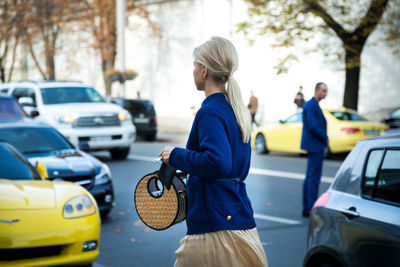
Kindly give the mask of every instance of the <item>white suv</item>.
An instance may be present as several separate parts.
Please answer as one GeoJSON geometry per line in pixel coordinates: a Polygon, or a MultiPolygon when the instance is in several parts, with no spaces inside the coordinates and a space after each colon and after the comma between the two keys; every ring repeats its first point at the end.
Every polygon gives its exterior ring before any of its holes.
{"type": "Polygon", "coordinates": [[[129,155],[130,146],[136,137],[136,129],[132,122],[130,113],[118,105],[106,102],[102,96],[91,86],[78,82],[60,82],[52,81],[38,82],[29,81],[25,82],[19,82],[5,83],[0,85],[0,90],[14,96],[23,107],[27,113],[32,115],[36,120],[50,125],[54,127],[59,131],[74,145],[84,150],[92,151],[99,150],[109,150],[113,159],[124,159],[129,155]]]}

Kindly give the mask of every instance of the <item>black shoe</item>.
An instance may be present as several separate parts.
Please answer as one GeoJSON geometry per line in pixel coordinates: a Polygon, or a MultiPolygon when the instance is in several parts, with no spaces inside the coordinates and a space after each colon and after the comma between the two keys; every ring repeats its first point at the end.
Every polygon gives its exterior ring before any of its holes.
{"type": "Polygon", "coordinates": [[[302,217],[309,217],[309,213],[303,211],[302,213],[302,217]]]}

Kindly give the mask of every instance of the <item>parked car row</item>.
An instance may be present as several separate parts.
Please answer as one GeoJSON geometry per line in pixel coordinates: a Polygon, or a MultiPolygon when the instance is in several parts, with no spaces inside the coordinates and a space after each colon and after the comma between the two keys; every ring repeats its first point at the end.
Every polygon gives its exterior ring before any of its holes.
{"type": "Polygon", "coordinates": [[[46,180],[47,172],[41,163],[37,163],[37,171],[17,150],[7,143],[0,141],[0,266],[27,266],[90,265],[98,257],[100,236],[100,218],[96,201],[90,193],[81,186],[68,182],[46,180]]]}
{"type": "Polygon", "coordinates": [[[107,165],[101,162],[94,157],[82,151],[75,149],[69,141],[55,129],[50,126],[40,125],[33,122],[10,122],[6,123],[0,123],[0,141],[9,143],[16,148],[27,157],[31,164],[35,165],[38,161],[43,163],[47,168],[49,180],[64,181],[70,181],[82,186],[88,190],[94,197],[99,207],[100,212],[105,215],[111,210],[114,200],[114,196],[111,173],[107,165]]]}
{"type": "MultiPolygon", "coordinates": [[[[329,140],[329,144],[326,152],[327,156],[334,153],[350,152],[359,140],[380,135],[389,128],[387,125],[377,122],[369,121],[354,111],[344,108],[340,109],[324,109],[323,112],[327,122],[327,132],[329,140]]],[[[290,116],[286,119],[274,124],[258,127],[253,133],[251,143],[257,153],[262,154],[272,151],[288,152],[305,154],[307,152],[300,149],[302,129],[302,112],[300,111],[290,116]]]]}
{"type": "Polygon", "coordinates": [[[7,83],[0,85],[4,88],[7,87],[7,93],[15,97],[28,113],[35,116],[36,121],[50,125],[54,127],[59,131],[75,146],[87,151],[104,150],[108,150],[114,159],[125,159],[129,153],[130,146],[136,137],[136,127],[132,124],[130,113],[124,109],[117,105],[106,102],[102,96],[92,87],[79,82],[28,82],[7,83]]]}

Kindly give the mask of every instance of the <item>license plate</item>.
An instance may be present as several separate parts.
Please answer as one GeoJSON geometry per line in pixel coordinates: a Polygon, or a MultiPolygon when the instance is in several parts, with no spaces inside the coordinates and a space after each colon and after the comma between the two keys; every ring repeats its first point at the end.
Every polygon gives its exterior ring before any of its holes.
{"type": "Polygon", "coordinates": [[[148,123],[149,122],[149,118],[136,118],[135,117],[134,122],[139,123],[148,123]]]}
{"type": "Polygon", "coordinates": [[[90,140],[93,141],[108,141],[112,139],[111,136],[93,136],[95,137],[91,137],[90,140]]]}
{"type": "Polygon", "coordinates": [[[374,131],[364,130],[364,134],[369,135],[379,135],[380,132],[378,131],[374,131]]]}

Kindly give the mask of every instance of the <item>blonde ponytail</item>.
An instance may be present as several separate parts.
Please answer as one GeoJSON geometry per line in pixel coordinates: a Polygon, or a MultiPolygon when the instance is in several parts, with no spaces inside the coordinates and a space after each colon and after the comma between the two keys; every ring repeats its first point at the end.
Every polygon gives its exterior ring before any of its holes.
{"type": "Polygon", "coordinates": [[[239,128],[241,132],[242,140],[245,144],[249,141],[251,133],[251,119],[250,114],[242,98],[240,88],[237,82],[232,76],[238,66],[238,55],[232,43],[228,40],[221,37],[212,37],[211,39],[200,46],[194,49],[193,54],[195,60],[208,68],[211,74],[214,78],[227,83],[226,89],[227,93],[227,98],[231,105],[235,115],[239,128]]]}
{"type": "Polygon", "coordinates": [[[251,119],[250,114],[248,110],[245,105],[241,95],[240,88],[238,84],[235,79],[231,76],[229,76],[227,87],[227,93],[228,99],[231,105],[233,110],[241,132],[243,142],[246,143],[249,141],[251,133],[251,119]]]}

